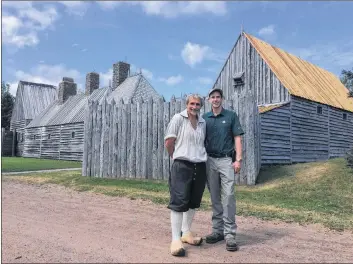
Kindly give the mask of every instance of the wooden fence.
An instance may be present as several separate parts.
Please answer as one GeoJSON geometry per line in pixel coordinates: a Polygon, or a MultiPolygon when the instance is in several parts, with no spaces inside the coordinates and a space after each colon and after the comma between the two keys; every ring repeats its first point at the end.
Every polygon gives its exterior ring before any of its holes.
{"type": "Polygon", "coordinates": [[[14,156],[15,154],[14,144],[17,142],[15,142],[14,133],[11,131],[5,130],[5,128],[1,128],[2,135],[1,136],[1,156],[14,156]]]}
{"type": "MultiPolygon", "coordinates": [[[[109,103],[105,101],[100,104],[95,101],[89,101],[86,111],[84,134],[84,147],[82,171],[83,176],[110,178],[130,178],[167,180],[169,176],[170,167],[172,163],[164,146],[164,134],[169,122],[173,115],[185,109],[185,100],[176,100],[172,98],[170,102],[149,100],[145,102],[139,101],[133,102],[113,101],[109,103]]],[[[256,104],[252,94],[240,94],[236,101],[223,101],[225,108],[234,109],[238,114],[245,133],[243,137],[243,166],[240,174],[236,174],[237,184],[254,184],[260,168],[260,145],[259,116],[256,104]]],[[[201,110],[201,114],[210,110],[212,106],[206,101],[204,106],[201,110]]]]}

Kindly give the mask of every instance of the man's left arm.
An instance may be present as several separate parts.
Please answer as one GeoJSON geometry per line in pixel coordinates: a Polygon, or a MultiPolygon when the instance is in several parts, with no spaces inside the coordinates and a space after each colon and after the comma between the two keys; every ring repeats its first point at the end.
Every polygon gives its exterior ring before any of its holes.
{"type": "Polygon", "coordinates": [[[245,134],[240,124],[239,119],[236,113],[234,113],[234,115],[232,125],[232,130],[234,138],[234,142],[235,146],[234,147],[236,155],[235,160],[233,164],[233,167],[235,171],[235,173],[239,173],[240,171],[242,159],[242,148],[241,135],[245,134]]]}

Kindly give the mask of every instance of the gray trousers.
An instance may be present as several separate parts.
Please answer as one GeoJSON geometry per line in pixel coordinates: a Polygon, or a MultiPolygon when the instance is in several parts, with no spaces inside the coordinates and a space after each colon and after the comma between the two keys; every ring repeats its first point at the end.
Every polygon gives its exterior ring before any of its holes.
{"type": "Polygon", "coordinates": [[[232,166],[232,160],[230,157],[222,158],[215,158],[209,157],[206,164],[207,168],[207,184],[211,197],[213,215],[212,216],[212,230],[217,233],[224,234],[225,238],[235,237],[237,227],[235,219],[236,207],[234,188],[235,188],[235,176],[234,169],[232,166]]]}

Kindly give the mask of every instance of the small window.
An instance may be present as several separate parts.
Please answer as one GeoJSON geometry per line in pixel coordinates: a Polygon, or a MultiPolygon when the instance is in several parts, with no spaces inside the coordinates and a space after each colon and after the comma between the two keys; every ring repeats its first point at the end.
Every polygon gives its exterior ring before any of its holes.
{"type": "Polygon", "coordinates": [[[238,72],[234,74],[233,77],[233,86],[235,87],[240,86],[244,84],[244,72],[238,72]]]}
{"type": "Polygon", "coordinates": [[[72,132],[71,134],[71,138],[75,138],[75,132],[72,132]]]}
{"type": "Polygon", "coordinates": [[[21,137],[20,142],[23,142],[24,138],[24,134],[22,133],[21,132],[21,137]]]}
{"type": "Polygon", "coordinates": [[[343,113],[343,120],[347,120],[347,113],[343,113]]]}
{"type": "Polygon", "coordinates": [[[34,135],[33,138],[33,140],[36,140],[36,135],[34,135]]]}
{"type": "Polygon", "coordinates": [[[317,114],[322,114],[322,106],[317,106],[317,114]]]}
{"type": "Polygon", "coordinates": [[[48,136],[48,141],[50,139],[51,135],[49,133],[48,136]]]}

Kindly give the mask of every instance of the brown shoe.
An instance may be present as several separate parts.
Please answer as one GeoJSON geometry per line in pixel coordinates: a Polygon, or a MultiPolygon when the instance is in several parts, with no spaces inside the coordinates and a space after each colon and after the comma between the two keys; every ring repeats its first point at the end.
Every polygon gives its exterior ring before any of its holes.
{"type": "Polygon", "coordinates": [[[176,256],[185,256],[185,250],[184,248],[181,240],[175,240],[171,242],[170,249],[171,255],[176,256]]]}
{"type": "Polygon", "coordinates": [[[194,235],[190,232],[187,233],[182,235],[184,236],[181,237],[181,241],[185,243],[187,243],[191,245],[199,246],[202,242],[204,240],[200,237],[198,237],[192,236],[194,235]]]}

